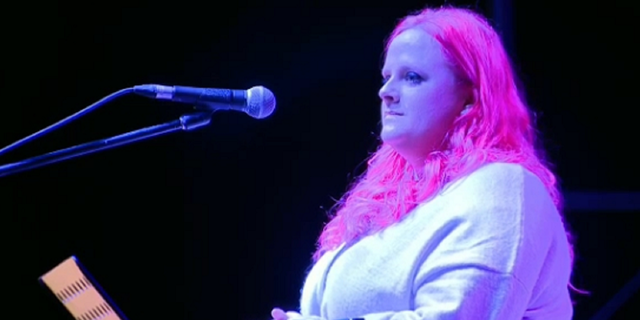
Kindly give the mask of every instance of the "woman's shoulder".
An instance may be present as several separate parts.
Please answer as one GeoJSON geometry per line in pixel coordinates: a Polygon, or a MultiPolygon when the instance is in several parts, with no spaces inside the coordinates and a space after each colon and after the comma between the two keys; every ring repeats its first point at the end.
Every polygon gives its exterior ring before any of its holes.
{"type": "Polygon", "coordinates": [[[515,163],[493,162],[495,163],[486,163],[470,173],[466,177],[469,181],[480,182],[484,182],[499,181],[506,182],[514,180],[519,181],[524,179],[527,175],[531,174],[523,165],[515,163]]]}
{"type": "Polygon", "coordinates": [[[537,178],[522,165],[514,163],[487,163],[477,168],[469,173],[458,178],[449,185],[446,189],[455,190],[466,190],[471,191],[475,194],[481,194],[489,192],[504,192],[511,193],[518,189],[522,188],[526,183],[530,183],[531,178],[537,178]]]}
{"type": "Polygon", "coordinates": [[[510,208],[510,212],[517,208],[522,210],[532,206],[544,210],[554,210],[555,206],[547,188],[538,177],[522,165],[514,163],[488,163],[453,182],[444,190],[443,194],[453,198],[464,206],[491,208],[510,208]]]}

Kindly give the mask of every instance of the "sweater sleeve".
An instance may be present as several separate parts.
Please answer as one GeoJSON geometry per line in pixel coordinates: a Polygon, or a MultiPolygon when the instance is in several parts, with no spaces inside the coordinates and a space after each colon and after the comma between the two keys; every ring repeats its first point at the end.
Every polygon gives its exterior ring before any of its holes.
{"type": "Polygon", "coordinates": [[[413,306],[408,310],[400,310],[362,315],[367,320],[439,320],[450,319],[463,320],[468,319],[505,320],[522,319],[529,304],[541,269],[544,264],[550,242],[559,229],[547,223],[562,223],[545,187],[539,179],[518,165],[492,164],[484,167],[452,186],[459,194],[464,195],[451,211],[447,210],[447,217],[425,247],[418,261],[412,287],[413,306]]]}

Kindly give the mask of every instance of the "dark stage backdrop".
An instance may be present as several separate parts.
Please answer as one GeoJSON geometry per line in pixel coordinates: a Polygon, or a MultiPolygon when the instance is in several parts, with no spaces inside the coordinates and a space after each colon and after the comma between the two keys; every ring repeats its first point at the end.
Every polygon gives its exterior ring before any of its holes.
{"type": "MultiPolygon", "coordinates": [[[[2,104],[0,145],[5,145],[45,127],[122,88],[145,83],[243,89],[264,84],[277,95],[277,111],[262,121],[237,112],[216,113],[210,126],[188,133],[175,133],[0,179],[2,214],[3,315],[28,319],[72,319],[36,279],[72,254],[78,256],[131,320],[156,319],[268,320],[271,307],[294,308],[316,239],[326,218],[326,211],[355,175],[362,171],[364,158],[375,148],[378,125],[379,71],[383,41],[399,18],[429,2],[404,0],[379,3],[334,1],[193,1],[13,2],[4,6],[2,23],[2,104]]],[[[512,7],[512,52],[533,108],[537,111],[544,141],[566,192],[632,193],[608,202],[627,203],[640,188],[637,152],[637,92],[638,56],[634,47],[640,10],[628,0],[591,3],[583,1],[519,1],[512,7]]],[[[594,210],[582,200],[568,204],[567,216],[578,236],[575,283],[593,294],[577,298],[576,319],[589,319],[640,270],[637,224],[639,210],[630,205],[622,211],[605,207],[594,210]]],[[[190,106],[127,96],[107,105],[71,124],[2,157],[4,164],[70,146],[173,120],[188,111],[190,106]]],[[[637,294],[613,318],[634,319],[640,315],[637,294]]],[[[492,2],[450,2],[468,5],[492,16],[492,2]]]]}

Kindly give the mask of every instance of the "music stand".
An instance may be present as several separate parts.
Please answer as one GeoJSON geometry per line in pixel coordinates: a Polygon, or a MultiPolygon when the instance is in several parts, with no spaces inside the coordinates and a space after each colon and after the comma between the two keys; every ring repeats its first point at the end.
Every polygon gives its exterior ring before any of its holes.
{"type": "Polygon", "coordinates": [[[71,256],[50,271],[39,278],[40,282],[50,289],[56,297],[64,306],[76,320],[128,320],[106,293],[98,284],[88,271],[79,261],[75,256],[71,256]]]}

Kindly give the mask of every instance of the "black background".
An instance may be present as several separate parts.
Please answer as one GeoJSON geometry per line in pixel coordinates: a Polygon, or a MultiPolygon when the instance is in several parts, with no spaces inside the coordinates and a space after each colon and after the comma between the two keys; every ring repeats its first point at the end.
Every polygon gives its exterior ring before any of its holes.
{"type": "MultiPolygon", "coordinates": [[[[271,89],[279,100],[275,114],[261,121],[236,112],[216,113],[210,126],[191,132],[176,133],[1,178],[4,297],[1,312],[29,319],[72,319],[37,279],[71,254],[79,257],[129,318],[268,320],[271,307],[295,308],[303,278],[328,208],[363,167],[363,161],[377,144],[379,71],[383,42],[399,18],[432,2],[402,0],[379,3],[347,1],[252,1],[223,2],[124,1],[69,3],[12,3],[2,7],[2,120],[0,142],[3,146],[41,129],[118,90],[144,83],[244,89],[259,84],[271,89]]],[[[539,113],[539,126],[550,157],[556,165],[563,189],[567,192],[628,193],[627,201],[638,191],[637,116],[638,53],[635,48],[640,10],[630,1],[587,2],[518,1],[512,7],[512,53],[532,108],[539,113]]],[[[568,201],[566,214],[578,236],[578,259],[574,282],[593,294],[577,298],[575,319],[589,319],[639,271],[637,218],[640,209],[590,211],[571,209],[586,206],[568,201]]],[[[79,120],[2,157],[4,164],[66,147],[177,119],[190,106],[126,96],[98,109],[79,120]]],[[[634,319],[640,315],[637,294],[617,312],[613,319],[634,319]]],[[[470,6],[494,18],[493,2],[448,2],[470,6]]]]}

